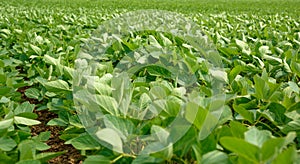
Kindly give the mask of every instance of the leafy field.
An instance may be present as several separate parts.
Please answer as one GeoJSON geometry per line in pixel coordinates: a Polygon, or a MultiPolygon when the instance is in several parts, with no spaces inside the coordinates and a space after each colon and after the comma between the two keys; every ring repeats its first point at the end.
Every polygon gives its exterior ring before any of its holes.
{"type": "MultiPolygon", "coordinates": [[[[299,18],[300,8],[300,1],[296,0],[247,0],[226,1],[222,0],[206,1],[187,0],[183,1],[161,0],[146,1],[132,0],[30,0],[4,0],[0,5],[0,153],[0,163],[34,163],[161,163],[299,163],[300,137],[300,22],[299,18]],[[222,61],[222,76],[214,76],[211,72],[211,65],[196,57],[196,52],[188,43],[167,33],[151,31],[138,32],[120,39],[109,48],[103,58],[97,71],[99,86],[95,86],[100,99],[95,101],[99,111],[104,112],[105,125],[118,132],[113,135],[99,138],[109,143],[99,142],[88,132],[78,116],[78,111],[74,103],[77,78],[75,62],[83,47],[89,42],[94,30],[105,21],[116,18],[123,13],[141,9],[157,9],[177,12],[198,24],[200,29],[211,39],[219,53],[222,61]],[[194,101],[189,103],[183,96],[182,87],[176,83],[178,79],[170,76],[170,72],[155,66],[139,70],[132,79],[124,78],[117,82],[110,76],[122,58],[140,46],[165,47],[169,45],[176,53],[180,54],[186,65],[197,78],[195,87],[202,96],[188,97],[194,101]],[[136,151],[146,145],[138,146],[128,141],[129,147],[118,142],[124,136],[128,138],[137,134],[146,135],[167,127],[176,117],[184,103],[183,118],[192,125],[178,142],[156,153],[137,155],[136,151]],[[149,119],[142,121],[138,119],[119,115],[120,106],[113,100],[119,93],[114,91],[115,88],[122,90],[132,96],[129,101],[133,106],[144,110],[149,119]],[[213,111],[210,111],[210,104],[218,103],[212,101],[214,85],[211,75],[224,84],[219,90],[226,94],[224,106],[220,118],[215,121],[213,111]],[[135,87],[123,89],[127,81],[132,81],[135,87]],[[164,106],[155,101],[158,97],[165,101],[164,106]],[[151,117],[156,111],[161,111],[156,117],[151,117]],[[149,107],[151,103],[157,103],[154,108],[149,107]],[[109,142],[111,137],[117,142],[109,142]],[[124,149],[123,153],[119,151],[120,147],[124,149]]],[[[165,141],[173,137],[171,132],[165,130],[156,137],[165,141]]],[[[165,55],[163,59],[176,62],[174,58],[165,55]]],[[[157,150],[161,142],[153,148],[157,150]]],[[[93,104],[87,108],[95,108],[93,104]]],[[[83,95],[79,100],[85,100],[83,95]]]]}

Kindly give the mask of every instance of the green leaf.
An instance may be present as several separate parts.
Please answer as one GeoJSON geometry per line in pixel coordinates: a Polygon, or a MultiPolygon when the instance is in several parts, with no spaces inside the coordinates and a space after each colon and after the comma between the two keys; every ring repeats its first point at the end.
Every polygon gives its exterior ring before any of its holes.
{"type": "Polygon", "coordinates": [[[197,127],[199,129],[201,129],[202,126],[208,113],[208,111],[202,108],[195,103],[189,102],[188,104],[187,102],[186,109],[185,118],[191,123],[197,127]]]}
{"type": "Polygon", "coordinates": [[[199,143],[198,145],[194,144],[192,147],[194,154],[198,163],[201,163],[202,159],[202,155],[200,145],[199,147],[199,143]]]}
{"type": "Polygon", "coordinates": [[[140,110],[144,110],[144,109],[148,108],[149,104],[152,102],[151,99],[147,93],[143,93],[140,97],[139,102],[139,108],[140,110]]]}
{"type": "Polygon", "coordinates": [[[150,65],[146,67],[147,72],[151,75],[153,76],[157,76],[167,78],[171,78],[171,74],[172,75],[170,71],[165,68],[164,68],[160,66],[154,65],[150,65]]]}
{"type": "Polygon", "coordinates": [[[42,142],[46,141],[50,138],[51,134],[51,132],[49,131],[45,131],[47,132],[42,132],[35,138],[39,141],[43,141],[42,142]]]}
{"type": "Polygon", "coordinates": [[[228,77],[226,72],[221,70],[216,70],[210,69],[209,71],[212,76],[213,77],[217,80],[218,80],[224,83],[229,83],[228,77]]]}
{"type": "Polygon", "coordinates": [[[163,161],[163,159],[154,157],[149,155],[138,155],[137,158],[132,161],[132,164],[143,164],[158,163],[162,163],[163,161]]]}
{"type": "Polygon", "coordinates": [[[246,132],[245,133],[245,140],[248,142],[261,148],[263,146],[264,142],[265,142],[272,137],[272,135],[269,131],[263,130],[259,130],[255,127],[252,127],[251,129],[246,132]]]}
{"type": "Polygon", "coordinates": [[[175,96],[168,96],[165,106],[163,109],[167,114],[168,112],[169,117],[170,116],[176,117],[178,114],[178,113],[180,110],[183,104],[182,100],[179,98],[175,96]]]}
{"type": "Polygon", "coordinates": [[[290,66],[294,74],[295,73],[299,78],[300,76],[300,64],[293,60],[293,62],[292,60],[290,66]]]}
{"type": "Polygon", "coordinates": [[[247,110],[239,105],[237,105],[233,104],[233,109],[243,117],[243,118],[252,123],[254,122],[254,113],[251,112],[247,110]]]}
{"type": "Polygon", "coordinates": [[[282,59],[281,59],[277,57],[272,56],[264,54],[262,57],[264,59],[268,60],[270,64],[275,65],[281,64],[282,63],[282,59]]]}
{"type": "Polygon", "coordinates": [[[96,95],[94,96],[95,98],[95,102],[103,109],[107,112],[113,115],[119,115],[118,105],[115,99],[112,97],[104,95],[96,95]]]}
{"type": "Polygon", "coordinates": [[[131,121],[131,120],[127,118],[128,119],[121,118],[111,115],[105,115],[104,118],[104,123],[107,128],[110,128],[116,131],[120,137],[124,140],[126,140],[127,137],[134,132],[135,126],[131,121]]]}
{"type": "Polygon", "coordinates": [[[242,138],[243,140],[244,136],[244,133],[248,130],[246,126],[245,126],[239,122],[235,121],[231,121],[230,123],[230,127],[231,133],[232,133],[234,137],[238,138],[242,138]]]}
{"type": "Polygon", "coordinates": [[[36,153],[35,151],[35,147],[34,149],[35,145],[34,142],[31,140],[24,140],[26,141],[22,141],[18,146],[18,149],[20,153],[20,160],[23,160],[34,159],[35,153],[36,153]]]}
{"type": "Polygon", "coordinates": [[[181,152],[181,154],[188,154],[191,150],[192,146],[196,144],[195,143],[197,140],[197,135],[198,131],[194,128],[191,128],[191,124],[184,118],[180,117],[182,118],[175,118],[177,119],[176,121],[180,120],[180,123],[177,125],[172,127],[169,131],[169,133],[168,142],[172,142],[176,144],[173,145],[174,152],[181,152]]]}
{"type": "Polygon", "coordinates": [[[40,164],[42,163],[38,160],[23,160],[16,163],[17,164],[40,164]]]}
{"type": "Polygon", "coordinates": [[[30,44],[31,49],[37,54],[40,55],[42,55],[42,50],[38,47],[34,45],[30,44]]]}
{"type": "Polygon", "coordinates": [[[8,155],[4,153],[0,153],[0,160],[1,158],[0,164],[17,163],[16,162],[17,159],[11,159],[14,157],[12,155],[8,155]]]}
{"type": "Polygon", "coordinates": [[[279,124],[280,125],[285,124],[288,119],[285,115],[286,109],[284,106],[278,103],[272,102],[268,107],[269,111],[273,113],[273,115],[272,115],[274,118],[275,124],[279,124]]]}
{"type": "Polygon", "coordinates": [[[271,157],[276,156],[277,156],[278,151],[279,152],[288,145],[294,142],[294,140],[296,137],[296,133],[294,132],[289,132],[287,136],[283,138],[284,137],[278,138],[272,138],[266,141],[263,145],[261,149],[262,159],[263,160],[265,161],[269,159],[274,159],[271,157]]]}
{"type": "Polygon", "coordinates": [[[229,163],[228,156],[224,153],[217,150],[213,150],[215,151],[212,151],[203,155],[201,163],[204,164],[218,164],[220,163],[225,164],[229,163]]]}
{"type": "Polygon", "coordinates": [[[93,86],[95,89],[99,94],[104,95],[110,96],[112,94],[112,90],[114,90],[108,85],[100,82],[96,82],[98,83],[93,84],[93,86]]]}
{"type": "Polygon", "coordinates": [[[219,124],[223,124],[230,120],[232,120],[232,112],[229,106],[225,105],[227,106],[224,106],[222,113],[220,117],[218,125],[219,124]]]}
{"type": "Polygon", "coordinates": [[[167,95],[166,91],[163,87],[159,86],[156,86],[152,87],[149,93],[149,96],[153,99],[163,99],[168,96],[167,95]]]}
{"type": "Polygon", "coordinates": [[[248,44],[246,42],[236,39],[235,42],[237,46],[241,49],[244,54],[250,55],[251,53],[251,51],[248,44]]]}
{"type": "Polygon", "coordinates": [[[111,149],[117,152],[122,153],[123,151],[123,144],[121,139],[119,135],[115,130],[109,128],[105,128],[96,132],[96,136],[101,140],[105,142],[104,145],[106,142],[106,146],[111,147],[113,148],[111,149]]]}
{"type": "Polygon", "coordinates": [[[300,108],[300,101],[298,102],[297,102],[291,105],[288,109],[289,112],[296,110],[299,110],[300,108]]]}
{"type": "Polygon", "coordinates": [[[129,104],[130,104],[133,90],[131,85],[132,85],[130,81],[131,81],[128,74],[124,73],[122,73],[118,76],[113,77],[112,82],[111,80],[111,85],[113,89],[112,91],[112,95],[114,99],[110,101],[114,101],[118,107],[118,111],[120,111],[125,114],[128,112],[129,104]]]}
{"type": "Polygon", "coordinates": [[[68,124],[69,123],[64,120],[60,118],[54,118],[50,120],[47,124],[49,126],[67,126],[68,124]]]}
{"type": "Polygon", "coordinates": [[[172,41],[171,41],[165,36],[161,33],[159,33],[159,35],[163,42],[164,46],[167,46],[172,45],[172,41]]]}
{"type": "Polygon", "coordinates": [[[18,116],[30,119],[37,119],[38,115],[35,113],[29,112],[31,113],[27,112],[25,113],[21,113],[17,115],[14,116],[18,116]]]}
{"type": "Polygon", "coordinates": [[[100,144],[93,138],[89,135],[85,133],[86,134],[81,135],[66,142],[65,144],[72,144],[76,149],[81,150],[95,150],[100,149],[100,144]]]}
{"type": "Polygon", "coordinates": [[[49,146],[45,143],[37,141],[34,142],[35,148],[35,149],[40,151],[44,151],[52,147],[49,146]]]}
{"type": "Polygon", "coordinates": [[[44,57],[43,58],[46,63],[56,66],[59,65],[60,61],[59,60],[52,57],[48,55],[44,55],[44,57]]]}
{"type": "Polygon", "coordinates": [[[7,119],[9,120],[4,120],[0,121],[0,129],[4,129],[9,128],[12,124],[14,120],[12,119],[7,119]]]}
{"type": "Polygon", "coordinates": [[[165,129],[161,127],[156,125],[152,125],[151,130],[151,135],[157,140],[161,143],[165,145],[169,144],[168,143],[169,132],[165,129]]]}
{"type": "Polygon", "coordinates": [[[294,120],[292,121],[291,121],[288,123],[282,126],[281,130],[283,133],[287,133],[292,131],[296,131],[300,130],[300,120],[294,120]]]}
{"type": "Polygon", "coordinates": [[[227,149],[239,155],[240,156],[245,158],[253,162],[258,163],[259,161],[259,149],[257,146],[253,145],[242,139],[231,137],[223,137],[220,139],[220,143],[227,149]]]}
{"type": "Polygon", "coordinates": [[[10,35],[11,33],[12,32],[8,29],[1,29],[0,32],[2,33],[6,33],[4,34],[10,35]]]}
{"type": "Polygon", "coordinates": [[[143,151],[143,152],[148,150],[149,153],[147,154],[150,154],[150,152],[154,152],[151,155],[157,158],[159,158],[163,159],[167,161],[170,161],[173,155],[173,147],[171,143],[168,145],[164,145],[164,147],[160,147],[159,148],[158,143],[160,146],[165,143],[158,142],[154,142],[154,144],[150,143],[152,144],[147,145],[143,151]]]}
{"type": "Polygon", "coordinates": [[[153,154],[154,158],[155,157],[161,158],[169,161],[172,156],[173,150],[172,143],[165,145],[165,143],[157,142],[152,142],[149,144],[147,144],[140,154],[142,155],[153,154]]]}
{"type": "Polygon", "coordinates": [[[276,155],[276,152],[281,149],[284,143],[284,138],[274,138],[267,140],[262,146],[261,148],[262,160],[266,161],[267,160],[271,158],[272,156],[276,155]]]}
{"type": "Polygon", "coordinates": [[[35,120],[26,118],[17,116],[14,117],[14,122],[17,124],[21,124],[30,126],[39,124],[42,122],[35,120]]]}
{"type": "Polygon", "coordinates": [[[293,146],[289,147],[289,148],[285,150],[281,153],[274,159],[273,164],[283,164],[281,163],[290,164],[295,164],[293,163],[297,162],[297,152],[295,146],[293,146]]]}
{"type": "Polygon", "coordinates": [[[201,151],[202,154],[205,154],[212,151],[216,150],[218,142],[215,137],[213,133],[210,133],[210,135],[204,139],[200,141],[201,151]]]}
{"type": "Polygon", "coordinates": [[[151,46],[153,46],[158,49],[161,49],[162,47],[153,35],[149,35],[149,41],[151,46]]]}
{"type": "Polygon", "coordinates": [[[66,152],[43,152],[45,153],[40,153],[35,156],[35,160],[36,159],[40,161],[45,162],[45,163],[49,161],[49,160],[54,158],[65,153],[66,152]]]}
{"type": "Polygon", "coordinates": [[[296,132],[289,132],[285,138],[284,146],[289,145],[287,144],[293,143],[296,137],[297,137],[296,132]]]}
{"type": "Polygon", "coordinates": [[[230,72],[228,76],[230,84],[231,83],[232,83],[234,79],[235,79],[238,74],[240,74],[240,72],[242,72],[244,67],[240,65],[238,65],[234,67],[230,72]]]}
{"type": "Polygon", "coordinates": [[[9,93],[12,89],[12,88],[4,86],[0,86],[0,95],[4,96],[9,93]]]}
{"type": "Polygon", "coordinates": [[[52,81],[44,83],[44,85],[48,91],[53,92],[67,91],[71,91],[69,87],[68,83],[62,80],[55,80],[57,81],[52,81]]]}
{"type": "Polygon", "coordinates": [[[272,53],[269,49],[269,46],[262,46],[260,47],[259,48],[259,52],[263,55],[267,54],[271,54],[272,53]]]}
{"type": "Polygon", "coordinates": [[[111,163],[109,159],[109,158],[106,157],[101,155],[89,155],[91,156],[86,156],[88,157],[84,160],[83,164],[94,164],[98,163],[101,164],[99,163],[104,164],[109,164],[111,163]]]}
{"type": "Polygon", "coordinates": [[[223,111],[224,113],[224,108],[226,108],[226,106],[224,106],[225,101],[224,99],[225,97],[223,96],[219,96],[221,97],[213,97],[211,101],[209,101],[208,109],[208,113],[206,115],[205,120],[203,124],[199,133],[199,139],[202,140],[204,139],[212,132],[219,122],[221,118],[223,111]]]}
{"type": "Polygon", "coordinates": [[[254,76],[255,96],[259,99],[266,99],[267,97],[267,95],[270,89],[266,81],[260,77],[256,75],[254,76]]]}
{"type": "Polygon", "coordinates": [[[1,137],[0,140],[0,149],[4,151],[10,151],[17,146],[17,144],[13,139],[6,137],[1,137]]]}
{"type": "Polygon", "coordinates": [[[75,71],[74,68],[66,67],[68,66],[63,66],[64,75],[65,75],[72,80],[74,76],[75,71]]]}
{"type": "Polygon", "coordinates": [[[39,99],[40,95],[40,91],[38,89],[34,88],[30,88],[25,91],[25,95],[29,98],[35,99],[39,99]]]}
{"type": "Polygon", "coordinates": [[[289,81],[288,83],[290,88],[295,92],[299,94],[300,92],[300,88],[299,87],[295,82],[289,81]]]}
{"type": "Polygon", "coordinates": [[[0,100],[0,103],[6,103],[10,102],[10,99],[4,96],[2,96],[0,100]]]}
{"type": "Polygon", "coordinates": [[[27,101],[23,103],[17,107],[14,111],[15,115],[17,115],[23,113],[32,113],[34,109],[35,105],[33,104],[31,104],[27,101]]]}

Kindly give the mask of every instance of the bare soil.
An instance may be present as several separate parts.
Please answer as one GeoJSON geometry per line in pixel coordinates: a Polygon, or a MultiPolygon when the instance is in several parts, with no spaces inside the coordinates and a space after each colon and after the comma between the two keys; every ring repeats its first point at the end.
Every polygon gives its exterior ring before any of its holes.
{"type": "MultiPolygon", "coordinates": [[[[50,146],[51,148],[43,152],[59,152],[63,151],[67,152],[63,154],[52,159],[47,162],[50,164],[79,164],[83,162],[83,156],[81,156],[80,152],[77,150],[71,145],[66,145],[64,140],[59,139],[60,133],[60,132],[64,130],[64,128],[63,127],[55,126],[47,126],[47,124],[51,119],[59,117],[54,113],[47,110],[36,111],[35,109],[34,114],[35,112],[38,116],[37,120],[38,120],[42,123],[31,127],[31,132],[32,136],[34,136],[38,135],[42,132],[50,131],[51,133],[50,137],[48,141],[46,141],[46,144],[50,146]]],[[[22,87],[17,90],[17,92],[21,93],[21,97],[24,101],[28,101],[32,104],[37,104],[42,103],[35,99],[31,99],[27,97],[24,93],[29,87],[22,87]]]]}

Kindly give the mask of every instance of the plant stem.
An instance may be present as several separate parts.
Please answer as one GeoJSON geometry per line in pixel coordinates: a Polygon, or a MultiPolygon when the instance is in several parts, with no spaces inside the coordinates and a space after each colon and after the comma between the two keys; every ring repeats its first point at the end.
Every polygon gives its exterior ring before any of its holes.
{"type": "Polygon", "coordinates": [[[111,161],[110,163],[115,163],[116,162],[123,157],[137,158],[136,157],[136,156],[128,154],[122,154],[120,155],[111,161]]]}

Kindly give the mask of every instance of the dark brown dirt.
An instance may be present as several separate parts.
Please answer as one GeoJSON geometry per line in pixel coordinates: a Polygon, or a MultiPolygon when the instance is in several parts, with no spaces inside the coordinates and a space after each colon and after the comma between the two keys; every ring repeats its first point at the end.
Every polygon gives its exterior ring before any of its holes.
{"type": "Polygon", "coordinates": [[[47,126],[46,123],[52,119],[57,117],[57,115],[51,112],[45,110],[41,111],[35,111],[35,113],[39,116],[37,120],[41,121],[42,123],[38,125],[32,126],[31,129],[32,135],[35,136],[42,132],[48,131],[52,132],[51,133],[50,139],[46,142],[51,148],[43,152],[56,152],[65,151],[67,152],[63,154],[52,159],[47,162],[50,164],[78,164],[82,163],[83,158],[78,150],[77,150],[71,145],[67,145],[63,143],[66,142],[60,139],[59,138],[60,133],[63,129],[64,128],[57,126],[47,126]]]}
{"type": "Polygon", "coordinates": [[[39,100],[33,99],[26,97],[25,92],[26,90],[30,88],[30,86],[26,86],[24,87],[19,88],[18,87],[17,92],[21,93],[21,96],[22,100],[26,101],[30,101],[28,102],[32,104],[36,104],[43,103],[38,101],[39,100]]]}
{"type": "MultiPolygon", "coordinates": [[[[31,132],[33,137],[34,136],[38,135],[42,132],[50,131],[51,132],[50,139],[45,143],[51,147],[51,148],[43,152],[59,152],[63,151],[67,152],[63,154],[52,159],[47,162],[50,164],[78,164],[82,163],[83,158],[78,150],[77,150],[71,145],[67,145],[63,143],[66,141],[64,141],[59,138],[60,134],[60,132],[64,130],[64,128],[63,127],[55,126],[48,126],[46,125],[51,119],[59,117],[55,113],[47,111],[48,110],[36,111],[37,110],[33,111],[38,115],[37,121],[38,120],[42,123],[31,127],[31,132]]],[[[24,101],[28,101],[32,104],[38,104],[42,103],[35,99],[31,99],[27,97],[24,93],[26,89],[31,88],[28,85],[27,87],[23,87],[18,89],[19,90],[16,91],[21,93],[21,97],[24,101]]]]}

